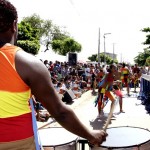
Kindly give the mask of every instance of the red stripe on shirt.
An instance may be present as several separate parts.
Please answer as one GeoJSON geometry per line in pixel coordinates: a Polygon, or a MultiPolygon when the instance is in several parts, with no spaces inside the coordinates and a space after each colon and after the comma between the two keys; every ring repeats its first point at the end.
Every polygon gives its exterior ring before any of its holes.
{"type": "Polygon", "coordinates": [[[4,118],[0,118],[0,142],[8,142],[13,141],[20,140],[31,137],[32,136],[33,136],[32,118],[32,117],[31,113],[29,113],[27,114],[21,115],[16,117],[4,118]]]}

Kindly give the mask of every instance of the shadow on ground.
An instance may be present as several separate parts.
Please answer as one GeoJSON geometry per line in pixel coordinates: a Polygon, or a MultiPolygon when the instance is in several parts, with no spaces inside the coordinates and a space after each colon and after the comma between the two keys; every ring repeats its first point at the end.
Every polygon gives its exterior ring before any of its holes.
{"type": "MultiPolygon", "coordinates": [[[[109,114],[105,113],[105,115],[103,115],[100,117],[98,117],[94,119],[89,121],[90,122],[90,126],[94,129],[92,130],[99,130],[103,129],[104,126],[107,120],[109,114]]],[[[112,118],[109,123],[110,125],[111,123],[111,121],[116,119],[114,118],[112,118]]]]}

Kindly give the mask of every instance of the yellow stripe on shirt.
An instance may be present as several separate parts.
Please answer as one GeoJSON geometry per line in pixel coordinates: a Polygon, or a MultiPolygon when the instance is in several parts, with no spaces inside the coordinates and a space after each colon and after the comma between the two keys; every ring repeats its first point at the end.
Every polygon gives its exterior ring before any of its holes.
{"type": "Polygon", "coordinates": [[[23,115],[23,114],[31,112],[27,99],[31,98],[30,97],[30,90],[23,92],[18,92],[18,93],[16,92],[12,93],[4,91],[0,91],[0,118],[14,117],[16,116],[23,115]]]}

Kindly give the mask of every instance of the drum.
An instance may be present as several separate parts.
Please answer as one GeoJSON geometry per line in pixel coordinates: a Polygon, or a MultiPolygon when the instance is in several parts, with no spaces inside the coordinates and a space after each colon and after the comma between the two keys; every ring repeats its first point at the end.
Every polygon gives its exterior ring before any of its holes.
{"type": "Polygon", "coordinates": [[[71,133],[65,129],[60,127],[54,127],[50,128],[46,128],[39,130],[39,137],[42,145],[44,149],[45,150],[76,150],[76,146],[77,140],[78,139],[77,135],[75,135],[71,133]]]}
{"type": "Polygon", "coordinates": [[[108,128],[107,131],[108,135],[105,142],[102,143],[100,147],[93,147],[92,150],[150,150],[150,132],[146,129],[135,127],[126,127],[122,126],[124,127],[116,127],[108,128]]]}

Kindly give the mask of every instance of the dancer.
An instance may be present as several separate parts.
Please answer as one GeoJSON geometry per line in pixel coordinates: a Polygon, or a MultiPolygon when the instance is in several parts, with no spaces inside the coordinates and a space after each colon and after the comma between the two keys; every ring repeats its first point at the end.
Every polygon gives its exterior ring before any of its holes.
{"type": "Polygon", "coordinates": [[[110,66],[108,70],[108,73],[105,74],[102,80],[99,84],[98,95],[98,110],[99,116],[100,116],[103,109],[103,98],[105,97],[109,98],[110,101],[111,99],[111,106],[110,111],[115,101],[115,97],[112,91],[112,88],[114,80],[114,72],[116,72],[116,68],[117,69],[115,65],[113,64],[111,65],[110,66]]]}
{"type": "Polygon", "coordinates": [[[130,75],[131,75],[129,70],[126,66],[125,63],[123,63],[121,69],[120,67],[121,74],[122,86],[123,87],[121,88],[126,87],[127,91],[127,95],[130,96],[130,91],[129,87],[130,79],[130,75]]]}

